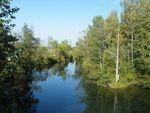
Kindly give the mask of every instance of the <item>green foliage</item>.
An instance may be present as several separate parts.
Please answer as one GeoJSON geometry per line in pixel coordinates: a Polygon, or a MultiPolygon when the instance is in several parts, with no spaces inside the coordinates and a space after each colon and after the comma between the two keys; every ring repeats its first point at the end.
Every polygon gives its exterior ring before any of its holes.
{"type": "Polygon", "coordinates": [[[71,52],[72,48],[69,44],[67,40],[62,41],[60,44],[55,40],[52,39],[52,37],[49,41],[49,46],[51,57],[53,58],[58,62],[64,62],[69,60],[73,58],[72,57],[71,52]]]}
{"type": "Polygon", "coordinates": [[[40,40],[34,36],[33,30],[27,25],[25,24],[22,29],[22,35],[17,37],[20,37],[20,42],[18,42],[18,46],[17,48],[21,51],[19,56],[20,62],[19,62],[21,66],[24,70],[31,70],[31,71],[35,68],[43,68],[41,67],[52,65],[56,63],[56,60],[51,57],[51,54],[47,47],[41,46],[40,44],[40,40]]]}
{"type": "Polygon", "coordinates": [[[94,65],[94,61],[93,63],[92,61],[88,59],[84,59],[83,63],[82,64],[84,73],[85,72],[89,74],[85,75],[90,79],[93,80],[97,80],[99,76],[98,75],[98,70],[97,72],[98,68],[98,67],[95,63],[94,65]]]}
{"type": "Polygon", "coordinates": [[[84,40],[80,39],[79,40],[76,44],[76,46],[72,49],[71,54],[74,58],[75,59],[78,61],[80,61],[82,58],[83,60],[83,58],[87,53],[86,46],[85,48],[84,40]]]}
{"type": "Polygon", "coordinates": [[[15,25],[11,23],[11,20],[15,18],[14,13],[16,13],[18,10],[18,8],[11,8],[10,4],[11,2],[11,0],[1,0],[0,3],[0,72],[3,71],[3,70],[5,66],[6,64],[7,66],[7,59],[10,57],[14,57],[9,55],[13,55],[13,53],[15,50],[14,44],[13,43],[18,40],[16,38],[16,37],[11,34],[11,30],[14,26],[15,25]]]}
{"type": "Polygon", "coordinates": [[[141,75],[139,75],[135,84],[141,87],[145,88],[149,88],[150,86],[150,81],[149,83],[150,79],[149,75],[139,76],[141,75]]]}
{"type": "Polygon", "coordinates": [[[16,77],[20,75],[21,74],[23,70],[20,65],[19,62],[18,55],[19,51],[16,50],[13,54],[14,55],[10,55],[7,60],[7,62],[3,70],[0,75],[0,76],[4,78],[7,77],[15,77],[16,75],[16,77]]]}
{"type": "MultiPolygon", "coordinates": [[[[13,45],[15,49],[15,51],[11,54],[8,55],[7,60],[6,58],[7,63],[2,71],[0,75],[6,77],[19,77],[16,75],[22,75],[20,74],[26,75],[25,77],[31,73],[33,69],[40,69],[46,66],[51,66],[58,62],[64,62],[71,59],[71,53],[70,55],[71,47],[67,41],[63,41],[59,44],[54,40],[53,42],[52,38],[49,42],[49,46],[51,47],[45,47],[40,44],[40,40],[34,36],[34,33],[32,29],[26,24],[22,27],[22,31],[20,34],[16,34],[16,36],[19,40],[19,41],[14,43],[13,45]]],[[[7,51],[8,53],[8,50],[7,51]]]]}
{"type": "Polygon", "coordinates": [[[133,84],[136,84],[144,86],[149,87],[149,82],[150,68],[150,21],[150,5],[149,0],[123,0],[121,3],[123,11],[122,10],[121,18],[119,19],[116,11],[112,11],[108,17],[104,19],[100,16],[94,17],[92,25],[89,26],[87,31],[82,39],[77,42],[75,47],[72,48],[69,44],[67,40],[65,40],[60,43],[50,37],[48,44],[48,47],[42,46],[39,39],[34,36],[33,29],[26,24],[23,26],[21,34],[16,36],[12,35],[11,30],[14,26],[10,21],[15,18],[14,15],[18,10],[18,8],[11,8],[11,0],[1,0],[0,3],[0,76],[11,77],[15,77],[21,73],[31,72],[35,68],[41,68],[44,66],[48,66],[57,63],[70,61],[73,58],[78,61],[82,61],[81,66],[84,71],[82,72],[87,73],[86,77],[95,81],[99,84],[106,86],[115,87],[125,86],[133,84]],[[119,81],[116,85],[115,78],[115,74],[119,76],[119,81]],[[18,42],[16,37],[18,37],[18,42]]]}
{"type": "Polygon", "coordinates": [[[47,47],[41,46],[39,46],[35,54],[36,58],[35,56],[34,61],[36,63],[37,67],[42,68],[45,66],[49,66],[53,65],[57,62],[53,57],[52,59],[51,54],[47,47]]]}
{"type": "Polygon", "coordinates": [[[147,78],[149,78],[150,72],[150,47],[149,49],[150,41],[150,31],[149,33],[150,27],[149,21],[150,9],[150,5],[148,0],[123,0],[121,3],[123,9],[121,17],[120,22],[119,21],[116,11],[112,11],[109,16],[105,20],[100,16],[96,16],[93,20],[93,24],[89,26],[87,32],[82,40],[79,40],[76,46],[73,50],[74,57],[82,60],[82,65],[83,69],[87,72],[86,76],[90,79],[93,79],[97,81],[97,84],[112,87],[123,87],[134,84],[141,84],[149,87],[149,81],[142,82],[147,78]],[[118,84],[116,84],[115,79],[116,64],[117,50],[117,37],[119,33],[119,74],[120,78],[118,84]],[[120,26],[120,32],[118,32],[118,26],[120,26]],[[139,75],[144,77],[140,79],[139,75]],[[77,54],[74,53],[77,52],[77,54]]]}
{"type": "Polygon", "coordinates": [[[135,0],[127,0],[122,2],[124,12],[122,16],[122,30],[124,35],[125,41],[127,47],[126,47],[128,54],[128,59],[133,59],[132,62],[137,72],[141,73],[142,74],[150,74],[149,71],[150,59],[149,52],[150,50],[148,45],[150,44],[149,31],[150,27],[149,20],[150,19],[148,15],[149,15],[150,5],[148,0],[139,0],[141,1],[135,0]],[[133,53],[133,57],[132,55],[133,53]]]}

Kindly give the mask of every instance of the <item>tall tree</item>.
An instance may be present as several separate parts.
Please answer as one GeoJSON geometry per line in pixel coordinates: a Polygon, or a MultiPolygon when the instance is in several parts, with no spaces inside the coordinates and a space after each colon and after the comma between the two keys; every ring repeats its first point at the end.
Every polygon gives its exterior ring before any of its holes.
{"type": "Polygon", "coordinates": [[[15,49],[14,44],[15,41],[17,41],[16,37],[12,35],[11,30],[15,25],[10,22],[12,21],[10,20],[15,19],[14,13],[15,13],[20,9],[16,8],[12,8],[11,5],[11,1],[13,0],[1,0],[0,3],[0,66],[2,70],[3,68],[7,62],[7,60],[13,53],[15,49]]]}
{"type": "Polygon", "coordinates": [[[119,59],[120,55],[119,57],[120,45],[120,26],[118,26],[117,40],[116,54],[116,85],[118,83],[119,77],[119,59]]]}
{"type": "Polygon", "coordinates": [[[122,3],[123,11],[121,20],[122,26],[122,30],[125,40],[126,48],[128,51],[127,55],[130,60],[131,58],[131,61],[137,72],[144,73],[149,73],[148,69],[150,64],[149,60],[149,47],[148,45],[150,44],[149,31],[150,30],[149,25],[150,27],[149,23],[150,17],[149,18],[150,12],[150,5],[149,0],[124,0],[122,3]]]}
{"type": "Polygon", "coordinates": [[[104,33],[104,21],[102,17],[100,16],[96,16],[93,20],[93,25],[89,26],[89,29],[85,38],[85,39],[87,46],[87,51],[88,55],[87,56],[90,60],[94,62],[102,69],[103,65],[103,54],[105,46],[104,41],[105,40],[104,33]]]}
{"type": "Polygon", "coordinates": [[[111,62],[115,61],[115,62],[111,64],[113,65],[107,65],[107,67],[112,66],[112,71],[115,67],[116,77],[115,76],[116,80],[116,84],[118,82],[119,78],[119,67],[120,61],[119,63],[120,45],[120,33],[119,20],[117,16],[117,12],[115,10],[111,12],[107,20],[106,21],[106,34],[107,32],[106,39],[107,41],[106,42],[108,46],[107,50],[106,51],[107,55],[106,53],[107,57],[111,57],[110,58],[109,60],[108,58],[106,62],[111,62]],[[115,53],[117,54],[114,54],[115,53]]]}
{"type": "Polygon", "coordinates": [[[122,28],[124,36],[126,39],[127,49],[126,47],[128,54],[127,52],[128,56],[128,58],[133,64],[134,60],[134,42],[136,41],[134,41],[136,37],[136,32],[135,34],[137,24],[138,14],[137,9],[138,11],[139,0],[123,0],[122,2],[122,6],[123,10],[121,21],[122,19],[122,24],[123,28],[122,28]]]}
{"type": "Polygon", "coordinates": [[[140,0],[138,4],[138,9],[137,26],[135,30],[136,30],[135,48],[135,54],[134,52],[135,60],[134,65],[137,72],[141,74],[150,75],[150,4],[149,0],[140,0]]]}

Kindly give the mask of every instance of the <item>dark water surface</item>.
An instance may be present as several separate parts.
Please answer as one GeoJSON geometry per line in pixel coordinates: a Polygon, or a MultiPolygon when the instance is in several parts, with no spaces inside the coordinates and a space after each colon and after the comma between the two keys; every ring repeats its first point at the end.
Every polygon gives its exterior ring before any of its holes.
{"type": "Polygon", "coordinates": [[[33,80],[29,83],[25,83],[18,86],[14,80],[13,85],[3,87],[3,91],[0,86],[0,95],[4,95],[0,97],[0,113],[14,113],[150,113],[150,91],[148,90],[133,87],[122,90],[113,90],[106,88],[100,88],[93,84],[85,82],[84,78],[81,76],[80,72],[82,72],[79,65],[77,65],[74,63],[67,64],[58,64],[49,69],[44,69],[41,71],[33,71],[33,80]],[[4,94],[5,90],[9,90],[9,93],[5,93],[4,94]]]}

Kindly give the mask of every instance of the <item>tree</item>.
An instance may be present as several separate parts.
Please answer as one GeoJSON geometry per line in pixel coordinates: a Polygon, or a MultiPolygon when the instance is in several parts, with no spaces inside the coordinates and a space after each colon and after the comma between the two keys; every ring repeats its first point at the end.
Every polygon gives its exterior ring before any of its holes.
{"type": "Polygon", "coordinates": [[[60,58],[62,61],[65,60],[69,59],[70,56],[71,46],[69,45],[67,40],[65,40],[61,42],[58,47],[60,58]]]}
{"type": "Polygon", "coordinates": [[[87,48],[85,42],[85,40],[84,39],[80,39],[76,42],[76,46],[74,47],[73,48],[71,52],[71,54],[74,58],[75,59],[78,61],[83,61],[83,59],[86,55],[87,58],[87,48]]]}
{"type": "Polygon", "coordinates": [[[120,47],[119,49],[120,43],[120,26],[118,24],[118,31],[117,38],[117,42],[116,55],[116,85],[118,83],[119,77],[119,53],[120,47]]]}
{"type": "Polygon", "coordinates": [[[143,73],[149,74],[149,72],[148,70],[150,62],[149,61],[149,54],[148,54],[150,50],[148,45],[150,44],[149,31],[149,22],[150,8],[150,4],[148,0],[124,0],[122,3],[123,11],[121,21],[122,19],[122,30],[125,40],[126,48],[128,52],[127,55],[126,55],[129,60],[131,59],[132,64],[136,71],[140,73],[141,74],[145,74],[143,73]]]}
{"type": "Polygon", "coordinates": [[[140,0],[138,8],[138,12],[137,23],[135,34],[136,32],[136,37],[134,47],[135,45],[134,51],[135,51],[134,55],[135,57],[134,66],[137,72],[143,75],[150,75],[150,45],[149,47],[150,43],[150,21],[149,23],[150,17],[150,4],[149,0],[140,0]]]}
{"type": "Polygon", "coordinates": [[[105,47],[104,46],[104,21],[102,17],[100,16],[98,16],[94,18],[93,21],[93,25],[91,26],[89,26],[89,30],[88,30],[86,38],[88,39],[86,39],[87,43],[87,47],[89,59],[96,63],[96,64],[100,64],[99,65],[102,70],[103,64],[103,52],[105,47]]]}
{"type": "Polygon", "coordinates": [[[1,69],[0,71],[2,71],[2,70],[6,64],[8,59],[10,59],[11,55],[13,55],[13,53],[15,49],[14,44],[15,41],[17,41],[16,37],[12,35],[11,30],[15,25],[10,22],[12,21],[10,20],[15,19],[14,13],[15,13],[20,9],[16,8],[11,8],[11,4],[10,6],[11,0],[1,0],[0,3],[0,65],[1,69]]]}
{"type": "Polygon", "coordinates": [[[126,48],[128,53],[126,54],[128,54],[128,58],[133,64],[134,60],[134,41],[136,37],[136,32],[135,34],[137,24],[138,14],[137,10],[138,8],[139,0],[123,0],[122,2],[122,6],[123,10],[121,21],[122,19],[122,27],[124,28],[122,28],[125,39],[126,37],[127,48],[126,48]]]}
{"type": "Polygon", "coordinates": [[[18,59],[19,60],[17,64],[21,65],[20,66],[20,68],[21,66],[26,73],[28,69],[28,72],[32,70],[37,64],[36,59],[38,59],[34,57],[38,57],[36,55],[37,52],[38,54],[38,49],[40,45],[40,40],[34,36],[34,32],[33,32],[32,28],[30,28],[27,24],[23,24],[25,25],[22,28],[22,32],[20,34],[22,35],[18,35],[18,40],[20,37],[20,41],[19,41],[15,44],[16,46],[16,50],[17,48],[19,52],[18,59]]]}
{"type": "MultiPolygon", "coordinates": [[[[119,62],[120,58],[119,60],[120,52],[120,33],[119,20],[117,16],[117,12],[116,11],[112,11],[109,16],[106,20],[106,42],[108,46],[106,51],[105,52],[105,58],[107,58],[105,62],[108,62],[109,66],[108,64],[107,67],[113,66],[112,67],[108,69],[114,70],[115,68],[115,74],[116,72],[115,77],[116,83],[118,83],[119,77],[119,70],[120,66],[119,68],[120,60],[119,62]],[[109,63],[110,61],[110,65],[109,63]],[[115,53],[117,54],[114,54],[115,53]]],[[[111,74],[113,74],[112,72],[111,74]]]]}
{"type": "Polygon", "coordinates": [[[49,47],[52,58],[57,60],[59,62],[69,60],[71,56],[71,50],[72,48],[69,44],[67,40],[65,40],[60,43],[59,43],[55,40],[51,38],[49,39],[49,43],[48,47],[49,47]]]}

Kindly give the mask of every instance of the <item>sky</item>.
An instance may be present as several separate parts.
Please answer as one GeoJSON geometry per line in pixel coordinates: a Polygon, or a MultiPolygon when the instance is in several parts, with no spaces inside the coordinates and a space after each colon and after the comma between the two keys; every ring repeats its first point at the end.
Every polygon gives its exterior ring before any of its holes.
{"type": "Polygon", "coordinates": [[[35,36],[41,39],[41,40],[43,44],[47,44],[48,39],[49,37],[53,37],[55,39],[59,42],[66,39],[70,42],[70,44],[74,45],[77,40],[82,37],[83,33],[83,31],[87,31],[86,30],[91,23],[92,25],[92,20],[95,16],[100,15],[104,17],[102,18],[107,18],[107,17],[111,11],[112,10],[117,10],[118,14],[120,14],[121,10],[120,4],[120,0],[13,0],[12,5],[20,8],[19,12],[17,12],[16,17],[16,19],[12,22],[16,24],[16,27],[14,28],[14,32],[19,32],[21,31],[21,27],[26,23],[32,27],[34,31],[35,36]]]}

